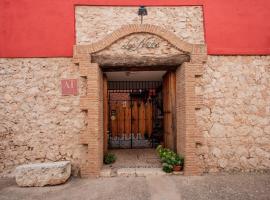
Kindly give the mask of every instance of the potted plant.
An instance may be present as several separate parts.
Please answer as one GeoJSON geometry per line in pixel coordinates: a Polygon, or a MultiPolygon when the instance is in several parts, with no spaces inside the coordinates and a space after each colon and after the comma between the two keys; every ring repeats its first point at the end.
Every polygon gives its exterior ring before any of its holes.
{"type": "Polygon", "coordinates": [[[181,155],[176,155],[174,160],[173,167],[173,171],[181,171],[183,169],[184,161],[184,157],[181,155]]]}
{"type": "Polygon", "coordinates": [[[103,162],[104,160],[104,164],[111,164],[115,162],[116,160],[116,156],[115,155],[111,153],[106,153],[108,154],[105,154],[104,158],[103,162]]]}
{"type": "Polygon", "coordinates": [[[162,166],[163,171],[167,173],[171,173],[173,170],[173,166],[167,163],[163,163],[162,166]]]}
{"type": "Polygon", "coordinates": [[[165,148],[163,148],[160,144],[156,149],[160,157],[161,161],[163,164],[163,171],[169,173],[173,171],[180,171],[183,169],[184,161],[184,157],[181,155],[179,155],[169,149],[165,148]]]}

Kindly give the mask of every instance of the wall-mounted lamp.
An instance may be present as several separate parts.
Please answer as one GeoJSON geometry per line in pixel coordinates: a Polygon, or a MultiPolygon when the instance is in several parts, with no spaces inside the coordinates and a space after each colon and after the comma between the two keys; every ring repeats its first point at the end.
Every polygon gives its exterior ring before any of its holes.
{"type": "Polygon", "coordinates": [[[145,6],[140,6],[138,11],[138,15],[141,16],[141,25],[143,22],[143,16],[146,16],[147,14],[147,8],[146,10],[145,6]]]}

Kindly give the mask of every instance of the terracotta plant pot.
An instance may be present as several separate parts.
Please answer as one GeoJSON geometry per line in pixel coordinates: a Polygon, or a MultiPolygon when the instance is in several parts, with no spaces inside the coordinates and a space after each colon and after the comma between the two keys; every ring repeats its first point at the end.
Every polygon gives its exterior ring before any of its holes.
{"type": "Polygon", "coordinates": [[[180,165],[174,165],[173,167],[173,171],[181,171],[182,170],[182,166],[180,165]]]}

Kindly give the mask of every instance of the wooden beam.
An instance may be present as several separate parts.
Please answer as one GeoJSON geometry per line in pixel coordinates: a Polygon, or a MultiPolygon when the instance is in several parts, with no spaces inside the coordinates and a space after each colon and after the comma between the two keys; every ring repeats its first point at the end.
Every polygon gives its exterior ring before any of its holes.
{"type": "Polygon", "coordinates": [[[117,66],[113,67],[103,68],[102,69],[103,72],[107,72],[124,71],[175,71],[178,66],[148,66],[134,67],[136,66],[130,67],[115,67],[117,66]]]}
{"type": "Polygon", "coordinates": [[[152,56],[154,55],[149,56],[131,55],[133,56],[127,55],[118,55],[116,54],[112,55],[96,54],[92,54],[92,62],[98,63],[102,68],[116,68],[123,67],[127,68],[136,66],[137,67],[143,67],[164,66],[178,66],[180,65],[184,62],[188,62],[190,60],[190,56],[185,54],[179,54],[164,56],[152,56]]]}

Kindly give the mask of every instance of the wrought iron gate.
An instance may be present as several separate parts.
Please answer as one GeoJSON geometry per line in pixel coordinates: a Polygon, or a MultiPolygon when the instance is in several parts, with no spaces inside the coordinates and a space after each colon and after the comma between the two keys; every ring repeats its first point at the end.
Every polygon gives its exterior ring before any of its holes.
{"type": "Polygon", "coordinates": [[[158,81],[108,81],[109,113],[109,148],[146,148],[155,147],[159,143],[162,138],[162,118],[157,117],[162,115],[162,105],[161,98],[162,82],[158,81]]]}

